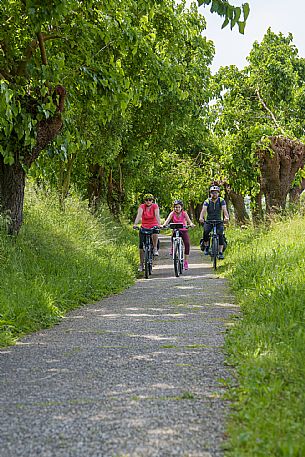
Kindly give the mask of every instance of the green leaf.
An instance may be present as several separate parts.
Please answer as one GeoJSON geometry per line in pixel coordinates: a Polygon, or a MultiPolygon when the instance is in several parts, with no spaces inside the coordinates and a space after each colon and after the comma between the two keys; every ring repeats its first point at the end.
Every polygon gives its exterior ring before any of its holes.
{"type": "Polygon", "coordinates": [[[228,18],[226,18],[221,27],[222,29],[226,27],[229,23],[230,22],[228,18]]]}
{"type": "MultiPolygon", "coordinates": [[[[247,3],[243,4],[242,6],[244,17],[244,22],[246,21],[249,15],[250,9],[249,4],[247,3]]],[[[243,33],[242,31],[241,33],[243,33]]]]}
{"type": "Polygon", "coordinates": [[[241,14],[241,9],[240,7],[236,7],[234,12],[235,14],[234,13],[234,18],[235,24],[238,20],[239,21],[241,14]]]}
{"type": "Polygon", "coordinates": [[[244,34],[245,26],[245,22],[238,21],[239,33],[244,34]]]}

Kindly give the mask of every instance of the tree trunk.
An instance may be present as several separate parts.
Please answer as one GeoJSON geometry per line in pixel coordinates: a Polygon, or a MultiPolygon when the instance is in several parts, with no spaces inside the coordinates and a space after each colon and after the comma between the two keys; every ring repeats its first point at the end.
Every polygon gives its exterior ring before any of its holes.
{"type": "Polygon", "coordinates": [[[196,204],[195,208],[194,209],[195,218],[198,223],[199,221],[199,219],[203,204],[202,203],[200,204],[196,204]]]}
{"type": "Polygon", "coordinates": [[[252,205],[252,218],[253,224],[257,226],[258,225],[262,222],[264,218],[262,204],[262,192],[260,191],[254,198],[254,202],[252,205]]]}
{"type": "Polygon", "coordinates": [[[299,186],[295,186],[290,190],[289,195],[289,202],[293,204],[297,204],[299,201],[301,193],[304,191],[305,187],[305,178],[303,178],[299,186]]]}
{"type": "Polygon", "coordinates": [[[59,202],[61,210],[64,211],[65,209],[65,200],[68,194],[69,188],[70,187],[71,175],[73,163],[75,159],[75,155],[70,155],[68,158],[67,162],[61,162],[60,165],[59,177],[58,188],[59,202]]]}
{"type": "Polygon", "coordinates": [[[117,173],[118,177],[116,179],[113,169],[110,169],[108,179],[107,200],[108,206],[113,216],[117,218],[120,215],[123,201],[124,201],[125,193],[123,186],[123,181],[122,170],[120,165],[118,165],[117,173]]]}
{"type": "Polygon", "coordinates": [[[25,172],[20,163],[16,162],[15,164],[11,165],[4,164],[3,157],[0,153],[0,211],[6,219],[7,230],[10,235],[16,235],[19,231],[22,224],[23,218],[24,188],[25,186],[25,172]]]}
{"type": "Polygon", "coordinates": [[[23,211],[25,178],[26,174],[25,169],[29,168],[38,157],[40,153],[59,133],[62,127],[62,114],[66,92],[62,86],[56,86],[55,93],[59,98],[56,111],[53,117],[38,122],[37,127],[37,132],[36,145],[31,149],[21,147],[15,151],[15,162],[12,166],[4,164],[3,157],[0,153],[0,212],[11,219],[8,225],[8,233],[13,234],[18,234],[23,220],[23,211]],[[23,157],[22,162],[18,157],[23,157]]]}
{"type": "Polygon", "coordinates": [[[237,193],[232,190],[228,193],[229,198],[232,203],[234,210],[235,223],[239,225],[245,224],[250,221],[249,220],[249,216],[246,210],[244,199],[242,195],[237,193]]]}
{"type": "Polygon", "coordinates": [[[282,136],[270,137],[270,144],[271,152],[268,150],[262,150],[258,152],[261,175],[261,188],[266,200],[266,212],[269,214],[280,211],[286,207],[286,199],[297,171],[304,166],[305,160],[305,145],[298,141],[282,136]]]}
{"type": "Polygon", "coordinates": [[[90,174],[87,186],[87,191],[89,202],[89,206],[92,212],[95,213],[100,205],[102,197],[102,192],[105,191],[105,186],[103,180],[104,172],[104,168],[98,164],[91,165],[89,170],[90,174]]]}

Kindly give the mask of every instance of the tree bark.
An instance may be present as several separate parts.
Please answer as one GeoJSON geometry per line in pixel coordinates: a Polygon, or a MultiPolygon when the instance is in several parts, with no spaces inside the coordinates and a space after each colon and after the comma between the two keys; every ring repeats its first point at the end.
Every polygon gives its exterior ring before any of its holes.
{"type": "Polygon", "coordinates": [[[62,127],[63,123],[61,114],[63,110],[66,93],[65,89],[61,86],[55,87],[55,95],[59,97],[57,106],[57,110],[53,117],[46,120],[40,121],[37,125],[37,133],[36,144],[33,149],[26,148],[22,149],[21,145],[19,151],[16,146],[15,157],[15,163],[11,165],[4,164],[3,156],[0,153],[0,212],[10,219],[8,223],[8,233],[13,234],[18,234],[22,223],[23,217],[24,192],[26,171],[38,157],[40,153],[59,133],[62,127]],[[22,162],[18,157],[23,157],[22,162]]]}
{"type": "Polygon", "coordinates": [[[70,155],[68,158],[67,162],[64,162],[60,164],[59,176],[58,188],[59,204],[62,211],[66,210],[65,209],[65,200],[68,194],[69,189],[70,185],[72,169],[73,163],[75,159],[75,155],[70,155]]]}
{"type": "Polygon", "coordinates": [[[254,198],[254,203],[252,200],[252,218],[253,224],[256,226],[263,222],[264,216],[263,217],[262,199],[262,191],[260,191],[254,198]]]}
{"type": "Polygon", "coordinates": [[[289,202],[293,204],[297,204],[299,201],[301,193],[304,191],[305,187],[305,178],[303,178],[299,186],[294,186],[289,192],[289,202]]]}
{"type": "Polygon", "coordinates": [[[242,195],[237,193],[232,190],[228,193],[228,196],[234,208],[234,211],[235,223],[239,225],[245,224],[250,221],[249,220],[249,216],[246,210],[244,199],[242,195]]]}
{"type": "Polygon", "coordinates": [[[7,232],[11,235],[16,235],[19,231],[22,224],[23,218],[24,189],[25,185],[25,172],[21,164],[17,162],[11,166],[4,163],[3,157],[0,153],[0,211],[6,220],[7,232]]]}
{"type": "Polygon", "coordinates": [[[101,202],[102,196],[103,191],[105,191],[105,185],[103,181],[104,173],[104,169],[101,165],[97,164],[91,165],[89,170],[90,174],[87,186],[87,193],[89,201],[89,207],[94,214],[97,210],[101,202]]]}
{"type": "Polygon", "coordinates": [[[107,200],[108,206],[112,214],[116,218],[118,218],[121,212],[123,202],[125,197],[125,193],[123,185],[123,179],[121,165],[118,165],[116,176],[113,169],[110,169],[108,179],[107,200]]]}
{"type": "Polygon", "coordinates": [[[233,190],[228,182],[222,179],[219,184],[224,187],[225,194],[224,198],[226,202],[227,208],[229,207],[229,202],[231,202],[233,206],[234,210],[235,223],[239,225],[246,224],[249,220],[249,216],[246,210],[244,199],[242,195],[238,193],[233,190]]]}
{"type": "Polygon", "coordinates": [[[266,200],[266,210],[267,214],[271,214],[275,212],[279,212],[285,208],[286,204],[286,199],[297,171],[304,166],[305,160],[305,145],[299,141],[293,140],[283,136],[270,137],[270,144],[271,152],[267,150],[258,151],[258,153],[261,175],[261,188],[266,200]]]}

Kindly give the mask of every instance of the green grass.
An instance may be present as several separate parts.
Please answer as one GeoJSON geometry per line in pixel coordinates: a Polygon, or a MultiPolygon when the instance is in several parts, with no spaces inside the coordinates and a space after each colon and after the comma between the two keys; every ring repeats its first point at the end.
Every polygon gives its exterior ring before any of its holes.
{"type": "Polygon", "coordinates": [[[91,215],[84,202],[72,197],[68,199],[65,214],[59,210],[56,197],[51,195],[47,197],[29,190],[26,194],[24,216],[24,223],[17,238],[9,238],[2,229],[0,233],[0,346],[12,344],[22,335],[54,324],[68,311],[82,304],[95,301],[110,294],[119,292],[133,283],[136,275],[137,253],[137,235],[127,226],[115,223],[106,210],[101,211],[99,220],[91,215]]]}
{"type": "Polygon", "coordinates": [[[230,230],[228,236],[230,243],[226,253],[225,268],[235,294],[237,303],[241,305],[242,317],[228,334],[226,341],[228,362],[236,367],[238,386],[229,388],[229,395],[232,402],[232,413],[228,426],[228,443],[227,456],[246,457],[264,457],[269,456],[300,457],[305,455],[305,265],[305,222],[304,217],[298,216],[293,219],[281,220],[273,223],[269,230],[230,230]]]}

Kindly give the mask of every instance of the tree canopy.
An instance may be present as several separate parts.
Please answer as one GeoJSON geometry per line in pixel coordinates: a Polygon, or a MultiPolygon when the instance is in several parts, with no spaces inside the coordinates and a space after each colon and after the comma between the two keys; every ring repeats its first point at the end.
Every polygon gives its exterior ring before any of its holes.
{"type": "MultiPolygon", "coordinates": [[[[268,155],[279,157],[273,146],[281,143],[286,152],[283,157],[284,162],[277,166],[275,162],[272,171],[274,177],[278,169],[278,176],[277,180],[278,194],[271,206],[284,206],[286,197],[293,182],[296,171],[303,166],[302,154],[296,164],[296,169],[292,168],[292,173],[285,183],[282,178],[289,176],[287,166],[295,160],[298,141],[304,139],[304,113],[303,96],[305,84],[304,74],[304,67],[305,59],[299,57],[291,33],[286,38],[282,33],[276,34],[268,29],[261,43],[255,42],[248,58],[249,65],[240,71],[234,66],[221,68],[215,78],[215,82],[218,92],[217,112],[216,116],[215,131],[221,140],[221,148],[223,152],[223,172],[237,192],[246,193],[255,196],[260,192],[262,181],[270,180],[272,176],[263,176],[266,171],[263,165],[268,155]],[[296,141],[289,143],[288,149],[284,147],[284,143],[272,138],[279,136],[296,141]],[[279,195],[285,187],[285,193],[279,201],[279,195]]],[[[273,193],[275,185],[273,181],[273,193]]]]}
{"type": "MultiPolygon", "coordinates": [[[[212,78],[210,67],[215,52],[213,43],[205,38],[205,21],[194,2],[188,10],[183,2],[177,4],[174,0],[145,0],[100,1],[60,0],[42,3],[35,0],[3,0],[0,5],[0,13],[4,20],[0,38],[0,212],[9,216],[9,231],[16,234],[21,227],[25,180],[28,176],[43,187],[56,187],[62,207],[72,184],[95,210],[101,202],[106,202],[114,214],[133,211],[144,192],[151,191],[158,195],[161,204],[168,209],[174,197],[184,198],[194,210],[205,196],[210,183],[218,179],[235,196],[250,195],[255,200],[262,192],[270,196],[271,169],[277,170],[277,186],[285,190],[280,200],[279,193],[267,201],[269,206],[283,206],[285,197],[297,179],[302,180],[305,95],[305,60],[299,57],[291,35],[276,34],[268,30],[261,43],[255,42],[248,58],[248,64],[242,71],[233,66],[223,68],[212,78]],[[272,164],[275,157],[279,162],[275,169],[272,164]]],[[[198,0],[198,5],[205,5],[224,18],[223,26],[238,27],[242,33],[249,13],[248,2],[237,8],[224,0],[198,0]]]]}

